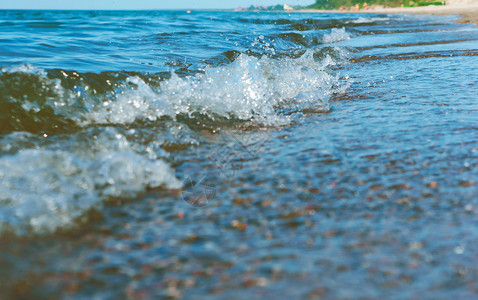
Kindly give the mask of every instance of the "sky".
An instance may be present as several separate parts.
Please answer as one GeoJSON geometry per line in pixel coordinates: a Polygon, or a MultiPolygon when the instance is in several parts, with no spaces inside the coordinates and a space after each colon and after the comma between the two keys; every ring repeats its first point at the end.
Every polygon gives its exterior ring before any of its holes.
{"type": "Polygon", "coordinates": [[[202,9],[220,9],[235,8],[241,6],[247,7],[251,5],[273,5],[286,3],[290,5],[309,5],[315,3],[315,0],[74,0],[0,0],[0,9],[94,9],[92,10],[101,9],[202,9]]]}

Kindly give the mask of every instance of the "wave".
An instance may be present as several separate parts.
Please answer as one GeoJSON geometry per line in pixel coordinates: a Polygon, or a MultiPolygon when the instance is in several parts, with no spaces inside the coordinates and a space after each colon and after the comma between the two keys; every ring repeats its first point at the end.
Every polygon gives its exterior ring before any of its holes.
{"type": "MultiPolygon", "coordinates": [[[[0,233],[9,232],[21,235],[51,233],[58,229],[67,229],[76,225],[77,219],[93,208],[100,208],[103,202],[110,198],[118,198],[133,197],[149,188],[163,187],[173,189],[181,188],[182,184],[175,176],[168,164],[160,158],[139,153],[128,139],[115,128],[109,127],[99,132],[89,131],[82,133],[81,137],[75,137],[76,141],[69,144],[71,149],[56,149],[52,147],[42,147],[24,148],[12,154],[3,155],[0,159],[0,233]],[[78,144],[80,139],[84,139],[89,136],[87,140],[88,148],[78,144]]],[[[28,133],[8,135],[10,144],[17,144],[28,139],[28,133]]]]}
{"type": "MultiPolygon", "coordinates": [[[[118,197],[134,198],[145,191],[158,188],[177,189],[183,186],[170,165],[169,154],[203,142],[203,129],[215,130],[243,125],[248,127],[281,126],[293,123],[302,112],[326,112],[330,110],[329,98],[336,93],[342,93],[351,83],[348,76],[339,76],[341,65],[348,62],[350,55],[345,49],[330,45],[323,45],[310,49],[296,49],[281,53],[277,49],[285,45],[284,40],[271,41],[262,36],[255,40],[258,51],[226,51],[202,65],[171,62],[176,71],[159,73],[123,72],[82,73],[70,70],[54,69],[47,70],[29,65],[0,68],[0,103],[4,108],[0,113],[0,234],[7,232],[19,235],[46,234],[75,227],[92,208],[100,212],[104,202],[118,197]]],[[[343,28],[319,35],[325,42],[332,43],[351,38],[343,28]]]]}
{"type": "Polygon", "coordinates": [[[266,25],[277,25],[282,27],[285,29],[301,31],[313,31],[330,29],[344,27],[344,26],[351,27],[356,27],[367,26],[389,21],[391,18],[383,17],[358,17],[360,18],[326,19],[301,19],[297,20],[285,19],[269,19],[247,18],[240,18],[236,19],[237,22],[244,23],[266,25]]]}
{"type": "Polygon", "coordinates": [[[57,102],[63,98],[68,100],[70,95],[65,95],[65,89],[62,88],[58,80],[49,80],[46,76],[46,72],[28,65],[23,66],[3,68],[0,73],[0,104],[3,108],[0,114],[0,133],[7,133],[15,131],[27,131],[31,132],[46,131],[51,132],[64,131],[75,127],[77,124],[66,115],[57,113],[54,109],[64,105],[57,102]]]}
{"type": "MultiPolygon", "coordinates": [[[[314,108],[317,112],[330,110],[328,100],[332,94],[343,89],[348,83],[342,82],[331,68],[346,61],[348,55],[339,48],[333,48],[334,56],[326,54],[318,59],[316,55],[321,50],[308,50],[297,57],[269,57],[264,55],[259,57],[243,53],[225,54],[230,63],[218,66],[208,66],[192,75],[182,76],[176,73],[155,75],[135,73],[113,72],[105,72],[100,74],[78,73],[73,71],[55,70],[47,71],[27,65],[16,67],[3,68],[0,73],[1,105],[6,108],[0,113],[1,133],[20,131],[51,134],[72,131],[92,125],[125,124],[132,124],[136,122],[157,122],[162,118],[195,120],[197,118],[204,118],[221,123],[233,120],[250,122],[261,125],[273,126],[289,123],[290,119],[283,111],[292,110],[297,111],[314,108]]],[[[330,33],[326,40],[331,42],[347,38],[347,33],[342,29],[330,33]]]]}
{"type": "Polygon", "coordinates": [[[386,17],[366,17],[368,18],[362,17],[357,18],[359,19],[355,19],[347,22],[348,25],[353,24],[361,24],[366,25],[364,24],[370,25],[375,24],[378,22],[385,22],[390,20],[390,18],[386,17]]]}
{"type": "Polygon", "coordinates": [[[349,33],[345,31],[345,28],[333,28],[330,33],[324,35],[322,40],[325,44],[338,42],[350,40],[351,37],[349,33]]]}

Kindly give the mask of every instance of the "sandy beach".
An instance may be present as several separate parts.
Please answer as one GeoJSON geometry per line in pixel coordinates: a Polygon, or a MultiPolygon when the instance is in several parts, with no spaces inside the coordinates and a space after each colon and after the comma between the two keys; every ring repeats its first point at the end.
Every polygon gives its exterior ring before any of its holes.
{"type": "MultiPolygon", "coordinates": [[[[401,13],[420,14],[443,15],[460,15],[461,19],[458,21],[461,23],[471,23],[478,24],[478,1],[474,0],[448,0],[447,5],[441,6],[412,7],[383,8],[371,8],[356,10],[333,10],[333,12],[344,12],[351,13],[349,12],[372,13],[401,13]]],[[[307,10],[307,12],[322,12],[319,10],[307,10]]]]}

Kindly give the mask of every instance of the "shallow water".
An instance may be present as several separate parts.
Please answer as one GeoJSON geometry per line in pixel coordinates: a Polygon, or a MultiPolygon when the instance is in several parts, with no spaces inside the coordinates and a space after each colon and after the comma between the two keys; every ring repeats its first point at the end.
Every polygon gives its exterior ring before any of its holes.
{"type": "Polygon", "coordinates": [[[4,298],[116,298],[147,299],[162,297],[215,298],[311,297],[333,299],[370,298],[473,298],[478,292],[477,246],[478,176],[477,27],[454,23],[455,17],[341,14],[280,14],[213,12],[124,11],[120,12],[0,11],[0,99],[3,108],[0,114],[0,291],[4,298]]]}

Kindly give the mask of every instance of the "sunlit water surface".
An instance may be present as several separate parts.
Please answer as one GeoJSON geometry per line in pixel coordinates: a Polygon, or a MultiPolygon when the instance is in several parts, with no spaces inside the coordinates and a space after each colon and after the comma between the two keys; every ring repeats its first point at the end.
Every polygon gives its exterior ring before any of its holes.
{"type": "Polygon", "coordinates": [[[455,23],[456,17],[355,14],[311,14],[156,11],[91,12],[83,11],[0,11],[0,299],[77,299],[135,299],[180,298],[243,299],[306,298],[345,299],[369,298],[412,299],[473,299],[478,293],[478,28],[455,23]]]}

